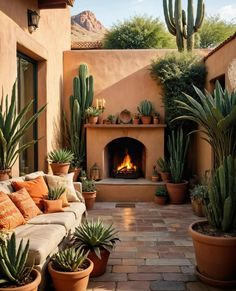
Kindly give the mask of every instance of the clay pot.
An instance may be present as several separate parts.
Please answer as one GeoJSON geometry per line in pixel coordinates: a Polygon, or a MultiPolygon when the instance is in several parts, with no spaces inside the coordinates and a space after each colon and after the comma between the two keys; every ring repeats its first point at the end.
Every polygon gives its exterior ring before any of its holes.
{"type": "Polygon", "coordinates": [[[159,205],[165,205],[167,200],[167,198],[162,196],[154,196],[154,202],[159,205]]]}
{"type": "Polygon", "coordinates": [[[34,279],[34,281],[30,283],[23,286],[17,287],[1,288],[0,286],[0,291],[37,291],[38,289],[38,287],[41,281],[41,275],[39,271],[35,269],[33,269],[31,273],[31,274],[34,279]]]}
{"type": "Polygon", "coordinates": [[[188,182],[186,181],[181,182],[183,183],[176,183],[166,182],[166,187],[169,195],[170,203],[175,204],[181,204],[185,202],[187,190],[188,182]]]}
{"type": "Polygon", "coordinates": [[[93,267],[93,263],[92,261],[88,259],[89,263],[89,265],[87,269],[81,271],[75,272],[63,272],[57,271],[52,268],[52,264],[53,263],[49,262],[48,267],[49,272],[52,278],[53,283],[55,291],[86,291],[89,279],[89,276],[92,271],[93,267]]]}
{"type": "Polygon", "coordinates": [[[170,177],[170,173],[168,172],[160,172],[161,178],[163,182],[169,181],[171,176],[170,177]]]}
{"type": "Polygon", "coordinates": [[[152,117],[150,116],[141,116],[141,120],[143,124],[150,124],[151,122],[152,117]]]}
{"type": "Polygon", "coordinates": [[[7,180],[11,178],[11,169],[3,169],[5,170],[0,170],[0,181],[4,181],[7,180]]]}
{"type": "Polygon", "coordinates": [[[85,200],[86,208],[88,210],[89,210],[93,209],[95,200],[96,198],[96,191],[92,192],[82,192],[82,194],[85,200]]]}
{"type": "Polygon", "coordinates": [[[70,165],[70,163],[51,163],[50,165],[53,173],[54,175],[58,175],[58,176],[62,175],[66,175],[68,173],[70,165]]]}
{"type": "Polygon", "coordinates": [[[71,171],[74,172],[73,181],[75,182],[79,181],[79,177],[81,170],[81,168],[75,168],[71,171]]]}
{"type": "Polygon", "coordinates": [[[159,124],[159,118],[155,118],[154,116],[153,120],[153,124],[159,124]]]}
{"type": "Polygon", "coordinates": [[[88,118],[88,122],[91,124],[96,124],[98,121],[98,116],[89,116],[88,118]]]}
{"type": "Polygon", "coordinates": [[[100,251],[101,255],[101,260],[99,259],[95,253],[95,252],[90,251],[88,257],[94,264],[94,267],[92,272],[90,275],[90,277],[96,277],[101,275],[105,273],[107,264],[109,258],[110,252],[105,249],[101,249],[100,251]]]}
{"type": "Polygon", "coordinates": [[[151,180],[152,178],[152,182],[158,182],[159,181],[159,177],[157,176],[152,176],[151,180]]]}
{"type": "Polygon", "coordinates": [[[192,199],[191,202],[193,211],[196,215],[200,217],[204,217],[205,216],[203,210],[203,205],[201,200],[197,199],[192,199]]]}
{"type": "Polygon", "coordinates": [[[139,124],[139,118],[134,118],[133,120],[133,124],[139,124]]]}
{"type": "Polygon", "coordinates": [[[192,238],[194,247],[197,266],[197,274],[201,280],[205,283],[215,286],[223,288],[228,287],[236,287],[236,272],[235,274],[236,266],[236,237],[215,237],[202,234],[194,230],[194,226],[197,224],[207,224],[207,221],[197,221],[189,226],[189,233],[192,238]]]}

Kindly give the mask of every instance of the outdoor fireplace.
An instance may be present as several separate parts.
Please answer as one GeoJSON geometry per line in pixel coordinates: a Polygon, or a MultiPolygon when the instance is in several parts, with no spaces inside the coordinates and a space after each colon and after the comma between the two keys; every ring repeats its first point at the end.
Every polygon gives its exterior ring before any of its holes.
{"type": "Polygon", "coordinates": [[[145,149],[142,143],[135,139],[126,137],[118,138],[110,142],[107,146],[107,160],[108,170],[109,176],[114,178],[135,179],[145,176],[145,149]]]}

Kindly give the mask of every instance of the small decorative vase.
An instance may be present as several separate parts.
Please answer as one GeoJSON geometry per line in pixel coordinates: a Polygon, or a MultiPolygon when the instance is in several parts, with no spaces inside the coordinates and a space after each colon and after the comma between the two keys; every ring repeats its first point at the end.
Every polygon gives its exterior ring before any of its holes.
{"type": "Polygon", "coordinates": [[[153,124],[159,124],[159,118],[154,117],[153,120],[153,124]]]}
{"type": "Polygon", "coordinates": [[[134,118],[133,120],[133,124],[139,124],[139,118],[134,118]]]}

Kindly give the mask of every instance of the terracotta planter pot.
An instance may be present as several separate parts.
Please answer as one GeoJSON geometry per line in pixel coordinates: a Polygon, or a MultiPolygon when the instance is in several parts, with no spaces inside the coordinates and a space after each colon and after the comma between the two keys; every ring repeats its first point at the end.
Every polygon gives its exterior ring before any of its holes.
{"type": "Polygon", "coordinates": [[[181,204],[185,202],[187,190],[188,182],[186,181],[181,182],[183,183],[176,183],[166,182],[166,185],[170,200],[170,203],[175,204],[181,204]]]}
{"type": "Polygon", "coordinates": [[[159,124],[160,121],[159,118],[153,118],[153,124],[159,124]]]}
{"type": "Polygon", "coordinates": [[[99,259],[95,253],[90,251],[88,258],[94,263],[94,267],[92,273],[89,275],[92,277],[96,277],[101,275],[105,273],[107,264],[109,258],[110,252],[109,253],[106,249],[102,249],[100,250],[101,254],[101,260],[99,259]]]}
{"type": "Polygon", "coordinates": [[[92,271],[93,267],[93,263],[92,261],[88,259],[89,263],[90,263],[88,268],[84,270],[77,272],[63,272],[57,271],[52,268],[52,263],[50,262],[48,266],[48,269],[52,279],[55,291],[86,291],[89,279],[89,276],[92,271]]]}
{"type": "Polygon", "coordinates": [[[98,121],[98,116],[90,116],[88,119],[89,123],[92,124],[96,124],[98,121]]]}
{"type": "Polygon", "coordinates": [[[79,181],[79,177],[81,170],[81,168],[75,168],[71,171],[74,172],[73,181],[75,182],[79,181]]]}
{"type": "Polygon", "coordinates": [[[160,172],[161,178],[163,182],[169,181],[170,179],[170,173],[166,172],[160,172]]]}
{"type": "Polygon", "coordinates": [[[194,226],[198,223],[203,224],[208,222],[204,221],[197,221],[189,226],[189,233],[192,238],[194,247],[197,266],[197,273],[200,279],[204,282],[211,285],[225,288],[226,287],[236,287],[236,237],[215,237],[201,234],[194,230],[194,226]]]}
{"type": "Polygon", "coordinates": [[[82,194],[85,200],[86,208],[88,210],[89,210],[93,209],[95,200],[96,198],[96,191],[94,192],[82,192],[82,194]]]}
{"type": "Polygon", "coordinates": [[[50,165],[53,173],[54,175],[58,175],[58,176],[62,175],[66,175],[68,173],[70,165],[70,163],[51,163],[50,165]]]}
{"type": "Polygon", "coordinates": [[[18,287],[4,288],[0,288],[0,291],[37,291],[38,289],[38,287],[41,281],[41,275],[39,271],[35,269],[33,269],[31,273],[34,279],[34,281],[26,285],[18,287]]]}
{"type": "Polygon", "coordinates": [[[157,176],[152,176],[152,182],[158,182],[159,181],[159,177],[157,176]]]}
{"type": "Polygon", "coordinates": [[[6,169],[4,170],[0,170],[0,181],[4,181],[10,179],[11,177],[11,169],[6,169]]]}
{"type": "Polygon", "coordinates": [[[196,215],[200,217],[204,217],[205,215],[204,216],[202,201],[197,199],[195,199],[193,200],[192,198],[191,202],[193,211],[196,215]]]}
{"type": "Polygon", "coordinates": [[[167,198],[166,197],[158,196],[154,196],[154,202],[159,205],[165,205],[167,200],[167,198]]]}
{"type": "Polygon", "coordinates": [[[150,116],[141,116],[141,120],[143,124],[150,124],[151,122],[152,117],[150,116]]]}
{"type": "Polygon", "coordinates": [[[133,120],[133,124],[139,124],[139,119],[138,118],[134,118],[133,120]]]}

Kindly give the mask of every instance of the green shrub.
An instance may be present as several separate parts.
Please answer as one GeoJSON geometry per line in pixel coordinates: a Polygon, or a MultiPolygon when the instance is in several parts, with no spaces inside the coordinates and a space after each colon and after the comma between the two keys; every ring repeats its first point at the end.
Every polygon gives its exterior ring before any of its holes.
{"type": "Polygon", "coordinates": [[[159,19],[155,19],[151,17],[143,16],[136,16],[122,22],[119,22],[113,26],[109,32],[105,35],[104,42],[104,48],[109,49],[138,49],[161,48],[175,48],[175,41],[173,37],[169,35],[165,28],[163,23],[159,19]]]}
{"type": "Polygon", "coordinates": [[[184,131],[190,131],[194,128],[194,124],[190,121],[178,121],[172,122],[173,119],[177,117],[185,114],[185,110],[182,109],[176,106],[175,100],[186,100],[183,92],[189,95],[198,100],[200,100],[194,89],[193,85],[197,86],[203,90],[205,82],[206,74],[206,70],[205,65],[201,62],[199,57],[195,55],[189,54],[170,54],[164,58],[153,61],[151,68],[151,75],[154,80],[159,84],[161,84],[164,93],[163,98],[163,102],[165,106],[165,113],[167,126],[171,130],[181,126],[183,127],[184,131]]]}

